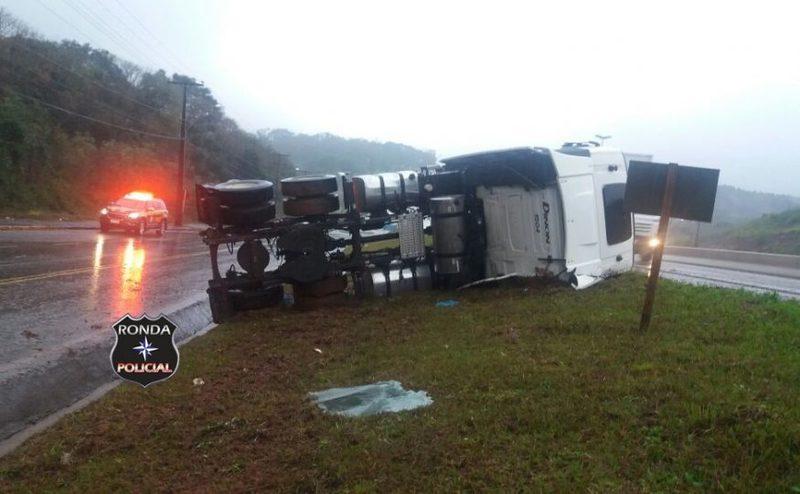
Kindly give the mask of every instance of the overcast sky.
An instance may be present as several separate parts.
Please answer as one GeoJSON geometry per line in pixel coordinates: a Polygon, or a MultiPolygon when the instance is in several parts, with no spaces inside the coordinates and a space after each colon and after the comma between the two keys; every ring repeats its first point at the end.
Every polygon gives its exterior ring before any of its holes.
{"type": "Polygon", "coordinates": [[[627,151],[655,154],[655,160],[721,168],[721,182],[748,189],[800,195],[800,62],[800,30],[794,2],[609,1],[471,2],[404,1],[400,2],[181,0],[0,0],[1,4],[47,38],[74,39],[102,47],[147,68],[186,73],[204,81],[233,118],[248,130],[282,127],[301,132],[329,132],[346,136],[400,142],[436,151],[440,157],[479,150],[526,145],[558,147],[563,141],[592,139],[596,133],[614,136],[608,143],[627,151]]]}

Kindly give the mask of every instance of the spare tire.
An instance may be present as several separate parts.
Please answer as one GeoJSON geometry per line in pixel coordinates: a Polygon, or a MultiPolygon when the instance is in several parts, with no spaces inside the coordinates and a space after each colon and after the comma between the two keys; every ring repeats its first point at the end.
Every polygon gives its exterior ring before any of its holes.
{"type": "Polygon", "coordinates": [[[274,196],[274,187],[272,182],[265,180],[245,180],[234,179],[209,187],[216,191],[222,205],[237,207],[257,206],[272,200],[274,196]]]}
{"type": "Polygon", "coordinates": [[[284,208],[284,213],[289,216],[324,215],[339,209],[339,199],[334,195],[327,195],[325,196],[316,197],[296,198],[286,199],[283,204],[284,208]]]}
{"type": "Polygon", "coordinates": [[[275,218],[275,206],[272,202],[261,205],[252,207],[240,207],[222,206],[220,207],[222,223],[228,225],[253,228],[262,226],[267,222],[275,218]]]}
{"type": "Polygon", "coordinates": [[[310,176],[301,176],[286,178],[281,181],[281,191],[285,197],[303,198],[323,196],[337,191],[337,177],[333,175],[314,175],[310,176]]]}

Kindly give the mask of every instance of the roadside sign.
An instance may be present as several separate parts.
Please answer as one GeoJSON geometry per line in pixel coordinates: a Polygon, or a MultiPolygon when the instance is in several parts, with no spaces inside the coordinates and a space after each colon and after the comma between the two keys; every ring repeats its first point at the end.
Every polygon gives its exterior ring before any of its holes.
{"type": "MultiPolygon", "coordinates": [[[[712,219],[718,182],[719,170],[715,169],[684,166],[677,166],[677,174],[669,216],[689,220],[708,222],[712,219]]],[[[665,190],[669,165],[659,163],[631,161],[629,165],[625,199],[625,210],[637,213],[653,215],[661,215],[663,193],[665,190]]]]}
{"type": "Polygon", "coordinates": [[[715,169],[681,166],[675,163],[666,164],[635,161],[630,161],[624,201],[624,209],[629,212],[656,215],[661,215],[657,234],[659,242],[655,249],[649,275],[644,305],[640,322],[640,331],[646,330],[650,323],[656,288],[660,270],[670,217],[707,222],[712,220],[719,175],[719,170],[715,169]]]}

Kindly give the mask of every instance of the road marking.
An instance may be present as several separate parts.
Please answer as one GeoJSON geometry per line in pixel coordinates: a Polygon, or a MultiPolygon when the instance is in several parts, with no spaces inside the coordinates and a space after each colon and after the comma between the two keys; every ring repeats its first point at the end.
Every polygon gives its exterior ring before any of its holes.
{"type": "MultiPolygon", "coordinates": [[[[0,279],[0,286],[15,284],[64,276],[94,272],[96,270],[103,270],[120,267],[118,265],[105,265],[105,266],[81,268],[44,273],[8,278],[4,279],[0,279]]],[[[155,259],[149,262],[154,263],[163,261],[167,261],[204,255],[208,255],[208,252],[198,252],[194,253],[177,255],[155,259]]]]}

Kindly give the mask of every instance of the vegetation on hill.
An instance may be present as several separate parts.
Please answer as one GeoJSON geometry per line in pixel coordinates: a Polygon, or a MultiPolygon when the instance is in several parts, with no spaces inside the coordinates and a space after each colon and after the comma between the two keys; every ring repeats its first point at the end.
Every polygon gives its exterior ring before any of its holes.
{"type": "Polygon", "coordinates": [[[348,139],[327,133],[311,135],[294,133],[284,129],[276,129],[261,133],[274,148],[283,153],[287,154],[294,164],[304,172],[322,173],[326,172],[343,171],[360,174],[406,170],[415,170],[422,166],[434,164],[437,158],[433,151],[422,151],[406,145],[392,142],[377,142],[360,139],[348,139]]]}
{"type": "Polygon", "coordinates": [[[713,234],[701,239],[700,246],[715,247],[738,250],[776,253],[781,254],[800,255],[800,208],[776,214],[769,214],[722,232],[713,234]]]}
{"type": "Polygon", "coordinates": [[[735,187],[723,185],[719,186],[715,204],[713,224],[721,227],[739,224],[768,214],[779,213],[794,208],[800,207],[800,197],[745,190],[735,187]]]}
{"type": "MultiPolygon", "coordinates": [[[[7,210],[48,209],[67,212],[89,211],[131,189],[147,188],[172,201],[174,196],[182,89],[171,81],[191,78],[180,75],[169,76],[162,70],[148,72],[105,51],[71,41],[55,42],[42,39],[0,7],[0,208],[7,210]]],[[[188,164],[186,183],[191,198],[191,182],[232,178],[271,177],[290,174],[293,168],[289,160],[256,135],[244,131],[226,115],[208,87],[192,87],[188,97],[188,164]]]]}

